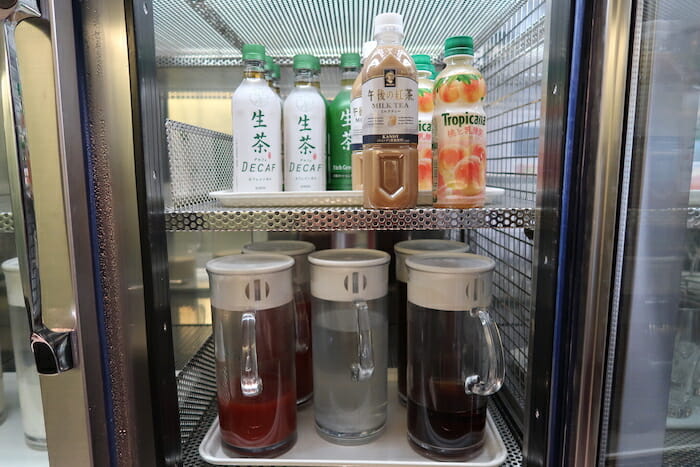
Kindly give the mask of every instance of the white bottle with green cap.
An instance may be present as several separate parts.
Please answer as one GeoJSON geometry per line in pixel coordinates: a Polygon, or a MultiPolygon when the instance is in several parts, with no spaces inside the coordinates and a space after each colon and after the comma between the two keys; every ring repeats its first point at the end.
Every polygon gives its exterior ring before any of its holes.
{"type": "Polygon", "coordinates": [[[312,55],[301,54],[294,56],[293,65],[295,76],[295,86],[284,102],[284,140],[285,152],[284,175],[285,191],[324,191],[326,187],[326,106],[325,101],[314,84],[314,74],[316,67],[316,59],[312,55]]]}
{"type": "Polygon", "coordinates": [[[244,79],[232,96],[233,136],[233,190],[239,192],[277,192],[282,190],[282,156],[281,150],[282,110],[279,97],[267,84],[264,71],[265,57],[265,49],[262,45],[247,44],[243,46],[244,79]]]}

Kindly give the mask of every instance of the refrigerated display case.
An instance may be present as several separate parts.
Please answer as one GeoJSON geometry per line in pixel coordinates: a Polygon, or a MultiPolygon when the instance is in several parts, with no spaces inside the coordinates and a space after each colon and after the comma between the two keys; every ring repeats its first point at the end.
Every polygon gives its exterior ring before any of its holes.
{"type": "MultiPolygon", "coordinates": [[[[505,450],[504,465],[695,465],[700,457],[700,424],[694,427],[696,327],[696,211],[691,180],[693,150],[697,151],[700,44],[700,8],[692,0],[586,0],[350,1],[88,0],[70,3],[22,1],[0,4],[3,22],[2,114],[11,204],[0,217],[3,243],[14,237],[19,258],[42,389],[50,465],[206,465],[199,450],[217,414],[214,349],[205,261],[236,252],[252,239],[301,238],[329,247],[365,246],[389,249],[397,240],[424,237],[465,240],[473,252],[495,259],[492,308],[505,346],[506,380],[488,408],[505,450]],[[469,210],[431,208],[380,210],[328,205],[224,207],[208,193],[230,187],[232,165],[230,97],[242,78],[241,49],[244,43],[262,43],[282,69],[282,96],[290,92],[292,55],[307,52],[321,57],[321,91],[331,99],[340,88],[339,56],[370,39],[372,17],[384,11],[400,11],[406,20],[406,49],[411,53],[429,54],[439,66],[444,38],[461,33],[475,37],[475,64],[487,79],[488,162],[487,185],[504,190],[497,204],[469,210]],[[41,40],[22,38],[30,30],[41,40]]],[[[399,430],[359,456],[329,447],[326,458],[306,459],[315,465],[384,465],[404,462],[392,449],[410,448],[399,430]]],[[[389,417],[401,418],[402,408],[397,405],[389,417]]],[[[279,465],[303,465],[280,457],[279,465]]]]}

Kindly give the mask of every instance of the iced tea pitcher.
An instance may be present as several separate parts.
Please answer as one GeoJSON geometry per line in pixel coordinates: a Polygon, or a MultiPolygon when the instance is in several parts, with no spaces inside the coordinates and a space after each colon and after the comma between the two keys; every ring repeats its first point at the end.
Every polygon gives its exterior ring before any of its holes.
{"type": "Polygon", "coordinates": [[[292,278],[293,259],[287,256],[274,254],[247,254],[228,256],[212,260],[207,263],[210,285],[215,345],[217,388],[220,429],[224,447],[239,455],[250,456],[273,456],[283,453],[292,446],[296,439],[295,336],[292,278]]]}
{"type": "Polygon", "coordinates": [[[431,253],[412,256],[406,260],[408,271],[408,320],[407,417],[409,442],[416,451],[425,456],[439,460],[465,460],[479,453],[484,443],[488,396],[499,390],[503,383],[505,374],[502,342],[498,329],[490,314],[492,274],[495,264],[491,258],[467,253],[431,253]]]}
{"type": "Polygon", "coordinates": [[[468,248],[464,242],[440,239],[415,239],[398,242],[394,245],[396,277],[398,292],[397,306],[398,336],[397,366],[398,380],[398,391],[400,402],[405,405],[406,401],[406,368],[407,364],[406,351],[407,327],[406,323],[407,309],[407,293],[408,271],[406,265],[406,260],[413,255],[434,252],[466,252],[468,248]]]}
{"type": "Polygon", "coordinates": [[[387,413],[387,369],[388,335],[387,300],[389,255],[382,251],[363,249],[322,250],[308,255],[311,268],[312,323],[314,383],[314,409],[317,432],[327,440],[341,444],[357,444],[370,441],[381,433],[385,425],[387,413]]]}
{"type": "Polygon", "coordinates": [[[309,270],[308,254],[315,250],[314,244],[306,241],[284,240],[273,240],[248,244],[243,247],[243,253],[277,253],[292,257],[295,261],[292,274],[294,301],[296,312],[295,319],[296,341],[296,373],[297,405],[305,404],[311,399],[313,392],[311,326],[309,270]]]}

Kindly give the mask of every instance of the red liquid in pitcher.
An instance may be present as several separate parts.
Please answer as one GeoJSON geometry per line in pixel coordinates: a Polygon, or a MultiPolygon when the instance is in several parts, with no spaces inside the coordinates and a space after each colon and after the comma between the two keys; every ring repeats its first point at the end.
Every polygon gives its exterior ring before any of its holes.
{"type": "Polygon", "coordinates": [[[311,334],[311,311],[310,300],[308,294],[304,293],[302,298],[297,297],[296,306],[296,310],[299,326],[304,326],[308,339],[305,349],[296,348],[296,380],[297,404],[303,404],[311,399],[313,391],[312,343],[311,334]]]}
{"type": "Polygon", "coordinates": [[[407,406],[409,439],[413,448],[423,455],[438,460],[446,460],[458,461],[467,460],[477,454],[483,446],[487,407],[487,399],[482,396],[466,395],[462,384],[455,382],[440,382],[436,383],[428,383],[432,388],[432,395],[424,394],[432,407],[416,403],[409,396],[407,406]]]}

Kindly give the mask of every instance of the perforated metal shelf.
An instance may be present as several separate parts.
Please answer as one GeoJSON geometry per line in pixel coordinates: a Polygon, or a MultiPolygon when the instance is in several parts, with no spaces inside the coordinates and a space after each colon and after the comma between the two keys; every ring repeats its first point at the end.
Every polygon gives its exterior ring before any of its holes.
{"type": "Polygon", "coordinates": [[[0,212],[0,233],[9,233],[14,232],[13,216],[11,212],[0,212]]]}
{"type": "Polygon", "coordinates": [[[381,230],[436,230],[466,228],[534,228],[535,210],[527,208],[522,209],[514,208],[450,209],[421,208],[397,210],[385,210],[379,209],[314,207],[306,208],[281,208],[237,209],[209,206],[205,205],[200,209],[183,208],[170,210],[166,214],[166,229],[172,231],[312,231],[381,230]]]}

